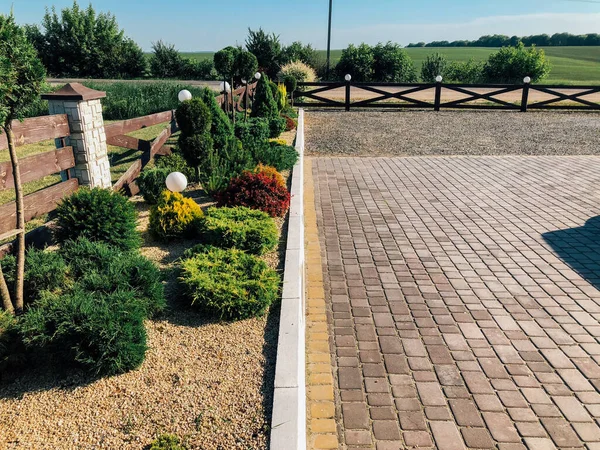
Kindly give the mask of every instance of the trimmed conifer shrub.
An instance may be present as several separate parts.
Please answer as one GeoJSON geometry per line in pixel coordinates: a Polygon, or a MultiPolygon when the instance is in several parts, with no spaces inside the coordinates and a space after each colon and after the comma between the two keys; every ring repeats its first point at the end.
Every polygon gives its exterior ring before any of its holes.
{"type": "Polygon", "coordinates": [[[200,228],[200,235],[203,242],[207,244],[224,248],[236,248],[254,254],[261,255],[275,248],[278,241],[278,232],[274,220],[266,213],[244,207],[224,208],[217,208],[213,207],[208,209],[202,220],[200,228]]]}
{"type": "Polygon", "coordinates": [[[111,190],[99,188],[90,189],[86,188],[80,188],[70,196],[64,199],[58,206],[56,210],[56,227],[54,235],[56,241],[60,243],[80,237],[84,237],[92,241],[105,242],[120,249],[127,250],[138,248],[142,242],[137,227],[137,215],[134,205],[122,195],[111,190]]]}
{"type": "Polygon", "coordinates": [[[193,200],[189,198],[185,198],[182,194],[166,190],[162,192],[158,202],[150,210],[149,229],[153,236],[159,239],[164,240],[189,236],[197,230],[198,222],[202,215],[202,211],[198,204],[193,200]]]}
{"type": "Polygon", "coordinates": [[[24,343],[28,346],[51,350],[57,355],[81,365],[96,375],[114,375],[137,368],[144,360],[146,349],[146,332],[144,326],[145,312],[132,291],[119,291],[108,294],[91,294],[84,290],[77,289],[69,293],[60,295],[45,292],[32,308],[20,318],[18,327],[24,343]]]}
{"type": "Polygon", "coordinates": [[[185,253],[188,258],[182,261],[182,273],[180,279],[184,285],[186,294],[192,305],[204,311],[221,319],[232,320],[244,319],[263,314],[270,305],[277,299],[280,280],[278,274],[261,259],[237,249],[224,249],[208,246],[197,246],[185,253]]]}
{"type": "Polygon", "coordinates": [[[213,140],[215,148],[219,149],[225,147],[229,138],[234,134],[233,125],[223,110],[218,104],[213,91],[206,87],[202,92],[201,98],[209,108],[212,116],[210,133],[213,140]]]}
{"type": "MultiPolygon", "coordinates": [[[[262,117],[270,120],[272,118],[278,116],[278,107],[271,88],[270,82],[267,76],[264,73],[258,81],[254,97],[254,101],[252,106],[251,117],[262,117]]],[[[276,84],[275,89],[276,91],[276,84]]]]}

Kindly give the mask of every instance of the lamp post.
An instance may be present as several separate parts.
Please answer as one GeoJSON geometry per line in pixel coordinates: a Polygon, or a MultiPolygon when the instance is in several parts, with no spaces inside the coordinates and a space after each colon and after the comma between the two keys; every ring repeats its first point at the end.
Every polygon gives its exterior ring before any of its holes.
{"type": "Polygon", "coordinates": [[[224,95],[224,101],[226,114],[228,115],[229,111],[229,105],[228,94],[230,91],[230,86],[228,82],[224,81],[220,83],[220,90],[224,95]]]}
{"type": "Polygon", "coordinates": [[[528,104],[528,98],[531,79],[529,76],[525,76],[523,80],[523,88],[521,106],[521,112],[527,112],[528,104]]]}
{"type": "Polygon", "coordinates": [[[330,60],[331,38],[332,13],[332,1],[334,0],[329,0],[329,9],[328,30],[327,51],[326,75],[327,80],[329,80],[330,60]]]}
{"type": "MultiPolygon", "coordinates": [[[[257,84],[260,79],[261,79],[262,75],[260,72],[256,72],[254,76],[254,79],[255,77],[257,84]]],[[[255,97],[256,87],[255,87],[252,92],[252,107],[254,107],[254,99],[255,97]]]]}

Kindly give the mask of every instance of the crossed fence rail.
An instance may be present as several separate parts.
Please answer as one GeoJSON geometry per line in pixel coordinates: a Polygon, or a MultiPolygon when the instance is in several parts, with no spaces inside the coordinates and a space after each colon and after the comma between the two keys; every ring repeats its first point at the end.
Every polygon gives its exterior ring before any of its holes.
{"type": "Polygon", "coordinates": [[[352,108],[408,108],[433,109],[437,111],[444,109],[495,109],[518,110],[525,112],[529,109],[563,109],[600,110],[600,95],[595,95],[593,99],[584,97],[600,93],[600,86],[533,85],[529,83],[518,85],[494,84],[467,84],[461,85],[437,83],[427,84],[397,83],[358,83],[350,82],[301,82],[293,93],[294,105],[300,107],[321,107],[344,108],[347,112],[352,108]],[[498,96],[520,91],[520,102],[509,101],[498,96]],[[550,97],[531,101],[530,95],[534,91],[550,97]],[[464,97],[444,100],[445,93],[457,93],[464,97]],[[337,95],[324,96],[324,94],[338,89],[337,95]],[[365,93],[378,95],[371,98],[363,98],[365,93]],[[417,98],[412,95],[425,92],[417,98]],[[344,94],[340,95],[339,89],[344,89],[344,94]]]}

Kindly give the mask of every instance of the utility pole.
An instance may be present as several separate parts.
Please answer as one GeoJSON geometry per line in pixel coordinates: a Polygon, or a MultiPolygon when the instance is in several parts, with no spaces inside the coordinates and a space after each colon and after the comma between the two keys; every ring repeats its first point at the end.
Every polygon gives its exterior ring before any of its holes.
{"type": "Polygon", "coordinates": [[[332,14],[332,1],[334,0],[329,0],[329,12],[328,31],[327,52],[327,56],[326,77],[329,81],[330,62],[331,40],[331,36],[332,14]]]}

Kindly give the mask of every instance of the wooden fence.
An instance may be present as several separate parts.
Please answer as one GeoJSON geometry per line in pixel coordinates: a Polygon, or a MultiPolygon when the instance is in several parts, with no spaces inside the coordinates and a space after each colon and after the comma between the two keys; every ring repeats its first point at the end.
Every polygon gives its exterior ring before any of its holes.
{"type": "MultiPolygon", "coordinates": [[[[72,147],[64,147],[20,159],[19,163],[21,176],[23,183],[34,181],[59,172],[64,174],[63,181],[28,195],[24,196],[24,206],[25,220],[27,221],[53,211],[62,198],[76,191],[78,187],[78,180],[70,177],[69,169],[75,167],[75,161],[72,147]]],[[[53,115],[29,119],[22,122],[16,121],[12,123],[17,146],[32,144],[51,139],[57,139],[64,143],[64,138],[70,135],[67,115],[53,115]]],[[[15,202],[0,205],[0,241],[14,236],[21,232],[17,227],[15,202]]],[[[0,191],[14,187],[12,166],[10,161],[0,163],[0,191]]],[[[8,146],[5,134],[0,136],[0,150],[6,150],[8,146]]]]}
{"type": "Polygon", "coordinates": [[[323,107],[344,108],[347,112],[352,108],[409,108],[432,109],[436,111],[443,109],[495,109],[518,110],[525,112],[529,109],[563,109],[600,110],[600,86],[531,85],[527,83],[520,85],[486,84],[470,84],[460,85],[436,83],[432,84],[328,82],[327,82],[298,83],[298,89],[293,93],[294,105],[300,107],[323,107]],[[510,99],[499,97],[513,93],[510,99]],[[447,100],[443,97],[454,97],[447,100]],[[533,93],[537,94],[534,99],[533,93]]]}

